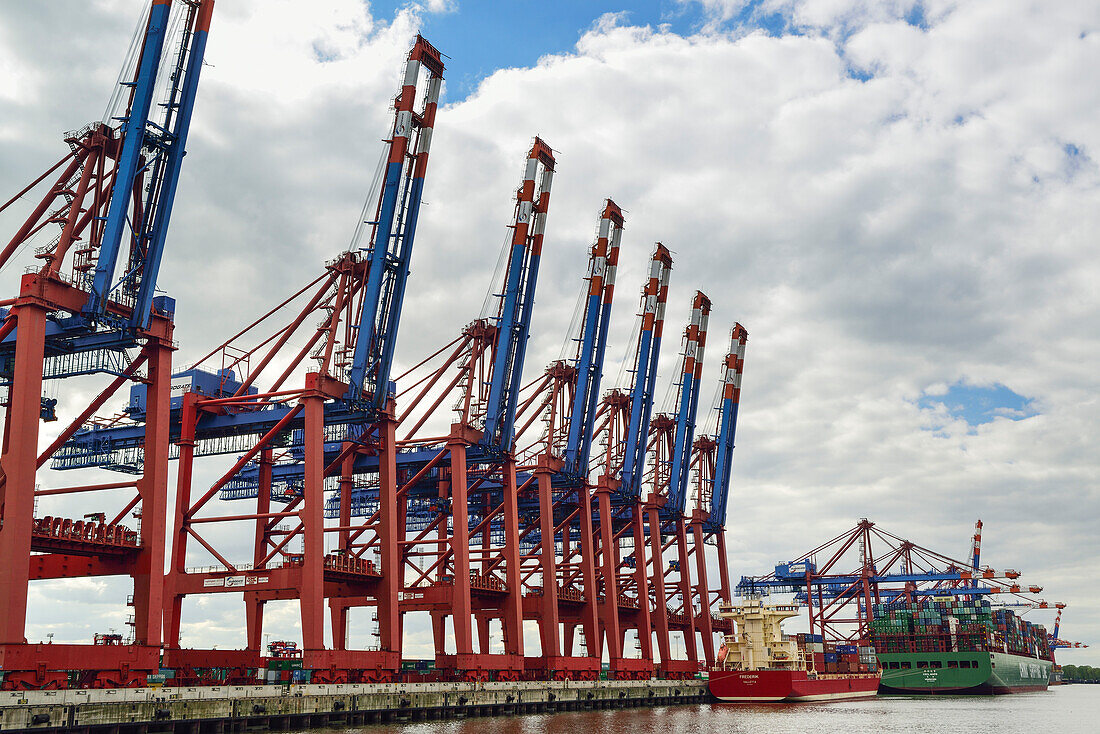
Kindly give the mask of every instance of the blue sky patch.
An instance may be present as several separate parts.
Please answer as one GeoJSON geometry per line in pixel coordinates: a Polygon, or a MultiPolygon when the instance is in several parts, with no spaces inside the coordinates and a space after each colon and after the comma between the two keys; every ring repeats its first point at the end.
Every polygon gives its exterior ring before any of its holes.
{"type": "Polygon", "coordinates": [[[954,418],[963,418],[971,427],[988,423],[999,417],[1005,417],[1015,420],[1022,420],[1039,414],[1033,405],[1033,399],[1018,394],[1002,384],[995,384],[991,386],[975,386],[959,382],[951,385],[944,394],[923,394],[918,401],[918,406],[922,409],[933,409],[942,405],[954,418]]]}
{"type": "MultiPolygon", "coordinates": [[[[453,11],[436,14],[424,14],[420,31],[433,45],[446,55],[448,102],[461,101],[475,91],[479,83],[498,69],[533,66],[542,55],[571,52],[580,38],[605,13],[624,13],[622,23],[635,26],[666,27],[677,34],[688,35],[700,30],[705,21],[702,6],[696,3],[683,4],[674,0],[556,0],[550,3],[543,0],[460,0],[453,11]]],[[[375,19],[388,20],[408,4],[408,0],[371,0],[371,10],[375,19]]]]}

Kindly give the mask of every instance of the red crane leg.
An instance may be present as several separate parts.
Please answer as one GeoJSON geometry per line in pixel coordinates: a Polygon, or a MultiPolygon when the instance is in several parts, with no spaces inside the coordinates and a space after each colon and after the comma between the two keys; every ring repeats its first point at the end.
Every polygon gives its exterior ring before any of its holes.
{"type": "Polygon", "coordinates": [[[717,531],[717,541],[718,559],[720,579],[720,593],[722,601],[727,604],[730,604],[732,598],[727,556],[725,542],[725,532],[724,529],[717,531]]]}
{"type": "Polygon", "coordinates": [[[667,668],[671,657],[667,594],[664,581],[664,574],[665,564],[663,558],[659,515],[657,506],[651,505],[647,508],[650,534],[650,543],[652,558],[652,580],[656,605],[653,615],[653,625],[657,635],[658,649],[663,668],[667,668]]]}
{"type": "Polygon", "coordinates": [[[632,508],[632,524],[633,528],[635,566],[634,573],[638,599],[638,611],[636,615],[637,622],[636,626],[641,652],[641,658],[649,662],[651,666],[653,661],[652,636],[652,616],[650,606],[649,586],[646,565],[645,541],[642,506],[638,504],[632,508]]]}
{"type": "Polygon", "coordinates": [[[561,654],[560,645],[558,603],[558,580],[554,531],[554,513],[550,470],[541,466],[536,472],[538,484],[540,517],[539,518],[541,539],[540,544],[540,556],[542,579],[541,617],[539,625],[542,654],[544,658],[556,658],[561,654]]]}
{"type": "MultiPolygon", "coordinates": [[[[258,516],[255,522],[254,553],[253,567],[258,570],[263,566],[268,550],[268,519],[263,516],[270,512],[271,499],[273,455],[271,449],[263,449],[260,456],[256,511],[258,516]]],[[[250,650],[262,652],[262,633],[265,602],[256,595],[246,594],[246,619],[247,643],[250,650]]]]}
{"type": "Polygon", "coordinates": [[[147,356],[147,415],[145,427],[144,461],[143,474],[137,483],[141,504],[141,549],[136,558],[133,574],[134,594],[135,644],[155,647],[158,658],[162,640],[162,626],[164,598],[165,537],[169,450],[171,361],[174,349],[171,343],[171,322],[164,324],[168,337],[165,341],[151,338],[144,350],[147,356]]]}
{"type": "Polygon", "coordinates": [[[431,615],[433,631],[433,637],[435,649],[435,656],[437,659],[446,654],[445,635],[445,617],[442,613],[432,612],[431,615]]]}
{"type": "Polygon", "coordinates": [[[166,662],[172,666],[172,651],[179,650],[183,595],[177,591],[179,576],[186,572],[186,556],[188,539],[187,514],[190,510],[197,416],[197,393],[188,391],[184,394],[181,407],[181,434],[178,441],[179,453],[177,472],[176,507],[173,526],[174,530],[171,562],[166,581],[166,647],[168,651],[166,662]]]}
{"type": "Polygon", "coordinates": [[[405,517],[397,507],[396,426],[390,405],[386,415],[378,423],[380,441],[379,452],[379,497],[378,532],[380,544],[379,561],[382,578],[379,587],[377,610],[380,650],[390,653],[389,664],[395,672],[399,667],[402,647],[402,630],[399,599],[403,586],[403,574],[404,564],[400,544],[404,539],[405,517]]]}
{"type": "MultiPolygon", "coordinates": [[[[42,388],[46,308],[35,300],[23,298],[11,309],[17,323],[15,359],[7,418],[7,443],[0,460],[6,480],[2,495],[3,523],[0,527],[0,558],[7,560],[0,564],[0,587],[5,595],[0,607],[0,644],[20,644],[24,642],[29,575],[28,563],[13,561],[28,558],[30,554],[42,388]]],[[[30,284],[27,275],[23,280],[24,291],[30,284]]]]}
{"type": "MultiPolygon", "coordinates": [[[[516,475],[516,464],[514,458],[509,456],[502,468],[504,476],[503,490],[505,544],[504,552],[505,576],[508,590],[503,609],[502,629],[504,640],[504,653],[512,657],[511,667],[515,670],[522,671],[524,650],[523,641],[522,587],[520,563],[518,505],[518,495],[516,475]]],[[[556,588],[556,578],[552,580],[556,588]]]]}
{"type": "Polygon", "coordinates": [[[695,549],[697,572],[697,594],[700,601],[699,625],[702,635],[704,659],[708,668],[713,667],[715,662],[715,656],[713,630],[707,574],[706,558],[703,528],[700,522],[694,522],[691,527],[695,549]]]}
{"type": "Polygon", "coordinates": [[[473,662],[472,631],[472,609],[470,587],[469,532],[467,497],[468,481],[466,459],[466,445],[460,438],[448,443],[451,459],[451,500],[452,518],[451,551],[453,555],[454,580],[452,606],[452,622],[454,630],[457,658],[457,666],[461,668],[474,667],[468,664],[473,662]]]}
{"type": "Polygon", "coordinates": [[[593,521],[591,495],[587,485],[578,489],[581,512],[581,531],[580,535],[581,551],[582,582],[585,596],[585,602],[581,612],[582,631],[584,635],[588,656],[600,658],[599,637],[600,633],[599,620],[598,589],[596,578],[596,568],[597,562],[593,531],[593,521]]]}
{"type": "Polygon", "coordinates": [[[692,593],[690,577],[690,563],[686,535],[686,526],[682,519],[676,519],[675,526],[680,572],[679,589],[684,605],[684,613],[688,620],[687,627],[684,631],[687,654],[688,659],[694,663],[698,663],[698,654],[696,638],[696,630],[694,621],[695,615],[692,608],[692,593]]]}
{"type": "MultiPolygon", "coordinates": [[[[340,447],[345,456],[341,464],[341,471],[338,490],[340,499],[339,524],[340,528],[349,528],[351,524],[351,495],[353,484],[352,474],[355,456],[350,450],[350,445],[346,442],[340,447]]],[[[329,599],[331,629],[332,633],[332,646],[334,650],[345,650],[347,646],[348,632],[348,606],[337,599],[329,599]]],[[[342,553],[350,554],[351,530],[343,529],[337,535],[337,546],[342,553]]]]}
{"type": "Polygon", "coordinates": [[[484,614],[479,614],[476,618],[480,654],[485,656],[489,655],[491,651],[490,646],[490,618],[484,614]]]}
{"type": "MultiPolygon", "coordinates": [[[[611,517],[610,500],[610,488],[601,485],[597,491],[597,498],[600,521],[599,526],[601,553],[600,575],[603,581],[604,600],[602,606],[602,618],[607,655],[612,666],[622,658],[618,612],[617,562],[611,517]]],[[[595,650],[589,649],[589,654],[602,654],[603,648],[595,650]]]]}
{"type": "Polygon", "coordinates": [[[323,491],[324,456],[323,451],[324,399],[320,394],[304,396],[304,506],[300,513],[303,529],[304,544],[300,603],[303,643],[306,653],[324,650],[324,601],[323,586],[324,582],[323,491]]]}
{"type": "Polygon", "coordinates": [[[338,533],[338,548],[345,553],[350,552],[351,536],[351,530],[347,528],[351,527],[351,495],[354,482],[353,475],[355,456],[350,444],[346,442],[341,445],[342,453],[347,454],[341,464],[341,473],[339,481],[339,495],[340,499],[339,522],[341,528],[345,528],[338,533]]]}

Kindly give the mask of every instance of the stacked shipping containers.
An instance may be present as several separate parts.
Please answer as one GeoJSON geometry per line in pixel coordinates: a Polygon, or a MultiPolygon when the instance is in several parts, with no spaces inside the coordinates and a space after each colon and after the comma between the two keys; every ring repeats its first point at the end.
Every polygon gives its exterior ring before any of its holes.
{"type": "Polygon", "coordinates": [[[874,648],[866,643],[856,644],[839,644],[825,641],[821,635],[805,634],[797,634],[796,643],[806,659],[811,669],[821,673],[872,673],[878,671],[874,648]]]}
{"type": "Polygon", "coordinates": [[[994,651],[1014,653],[1051,659],[1045,628],[1018,618],[1012,611],[1005,609],[992,610],[988,600],[949,599],[910,603],[873,605],[870,632],[875,647],[882,653],[994,651]]]}

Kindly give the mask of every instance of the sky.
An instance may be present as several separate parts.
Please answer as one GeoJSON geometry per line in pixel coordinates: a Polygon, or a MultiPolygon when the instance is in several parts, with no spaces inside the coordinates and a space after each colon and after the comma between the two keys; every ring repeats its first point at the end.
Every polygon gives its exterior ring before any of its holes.
{"type": "MultiPolygon", "coordinates": [[[[1100,222],[1100,4],[1083,0],[661,0],[653,2],[559,2],[221,0],[217,6],[160,284],[177,302],[177,365],[184,366],[308,280],[347,245],[374,175],[406,52],[418,30],[449,57],[397,356],[406,365],[445,343],[481,312],[531,138],[539,134],[556,150],[558,163],[527,365],[530,375],[558,356],[583,276],[602,201],[610,195],[628,212],[604,385],[613,386],[629,346],[645,259],[658,239],[674,254],[667,333],[677,335],[696,288],[715,302],[703,384],[718,385],[718,363],[734,320],[750,331],[727,528],[732,575],[761,574],[868,517],[899,536],[965,559],[976,519],[984,521],[983,562],[1020,570],[1048,601],[1066,602],[1062,636],[1100,644],[1100,482],[1098,226],[1100,222]]],[[[60,134],[101,117],[139,13],[136,1],[6,3],[0,11],[0,199],[17,191],[66,152],[60,134]]],[[[27,637],[82,640],[125,619],[114,580],[35,584],[27,637]]],[[[244,638],[240,607],[229,599],[209,597],[188,609],[190,638],[232,647],[244,638]]],[[[65,387],[58,408],[61,426],[97,388],[92,380],[65,387]]],[[[678,339],[664,340],[658,408],[676,370],[678,339]]],[[[271,633],[293,636],[296,612],[287,605],[268,614],[271,633]]],[[[0,290],[12,292],[30,253],[0,274],[0,290]]],[[[1062,663],[1100,664],[1098,648],[1062,653],[1062,663]]],[[[0,215],[0,231],[14,231],[30,204],[0,215]]],[[[417,627],[405,644],[415,650],[430,644],[417,627]]],[[[706,387],[700,421],[714,422],[706,387]]],[[[43,485],[72,481],[46,470],[43,485]]],[[[1053,615],[1032,611],[1027,618],[1049,624],[1053,615]]]]}

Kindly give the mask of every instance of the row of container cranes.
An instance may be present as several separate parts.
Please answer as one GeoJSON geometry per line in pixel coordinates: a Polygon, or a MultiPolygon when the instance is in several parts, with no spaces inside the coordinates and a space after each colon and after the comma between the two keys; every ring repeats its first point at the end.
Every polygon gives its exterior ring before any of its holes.
{"type": "Polygon", "coordinates": [[[653,411],[673,261],[660,243],[650,253],[630,387],[605,391],[601,384],[619,260],[639,251],[624,240],[624,212],[611,198],[604,201],[584,275],[584,309],[571,354],[541,369],[524,368],[556,163],[551,146],[537,137],[528,153],[515,202],[506,265],[493,308],[403,374],[393,374],[412,256],[444,69],[441,53],[417,36],[396,98],[380,193],[354,246],[316,269],[316,276],[185,370],[173,370],[174,301],[156,291],[214,4],[212,0],[154,0],[120,95],[125,108],[118,117],[68,135],[69,153],[0,209],[45,192],[0,254],[0,267],[34,243],[39,264],[22,277],[18,294],[0,301],[0,365],[5,411],[0,484],[0,668],[5,689],[137,686],[167,667],[178,684],[246,682],[264,665],[264,614],[268,603],[294,601],[299,607],[302,664],[316,682],[387,682],[401,676],[406,616],[426,612],[433,630],[435,675],[454,680],[595,679],[606,661],[610,678],[690,677],[714,661],[716,635],[730,630],[715,611],[732,597],[723,534],[747,331],[734,323],[719,374],[721,400],[713,430],[698,418],[711,300],[697,291],[683,336],[675,413],[653,411]],[[98,644],[33,644],[25,640],[30,582],[110,576],[133,579],[131,639],[105,635],[98,644]],[[201,629],[201,596],[242,593],[240,649],[185,647],[188,624],[201,629]],[[57,400],[43,397],[44,380],[61,384],[97,379],[96,396],[74,408],[74,391],[64,392],[64,410],[76,417],[43,449],[41,423],[56,419],[57,400]],[[75,496],[98,509],[82,518],[37,512],[38,502],[62,509],[75,496]],[[42,489],[39,478],[45,468],[96,478],[42,489]],[[347,643],[364,609],[375,638],[357,649],[347,643]],[[123,414],[97,418],[108,404],[128,397],[123,414]],[[524,644],[524,626],[537,626],[539,650],[524,644]],[[501,646],[490,646],[490,629],[500,629],[501,646]]]}

